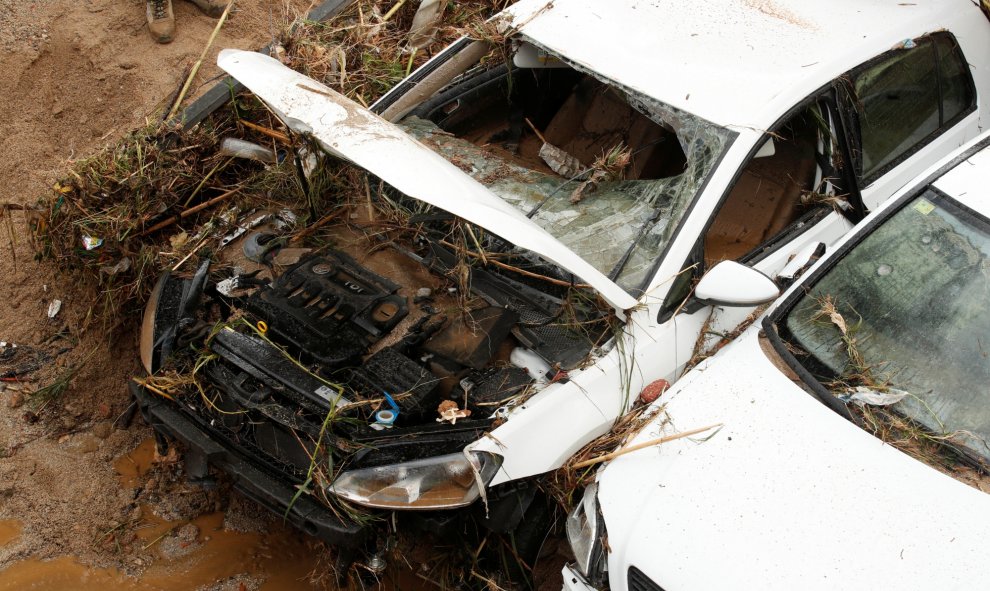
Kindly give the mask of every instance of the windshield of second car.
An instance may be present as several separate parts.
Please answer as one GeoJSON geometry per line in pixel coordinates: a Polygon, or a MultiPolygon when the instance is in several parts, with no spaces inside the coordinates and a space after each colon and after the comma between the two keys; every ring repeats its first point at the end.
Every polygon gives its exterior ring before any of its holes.
{"type": "MultiPolygon", "coordinates": [[[[636,297],[680,220],[730,142],[731,133],[700,118],[636,94],[594,74],[568,65],[564,59],[541,52],[539,60],[523,59],[479,67],[461,77],[415,109],[400,122],[405,129],[534,220],[549,233],[636,297]]],[[[522,44],[528,53],[539,52],[532,44],[522,44]]]]}
{"type": "Polygon", "coordinates": [[[880,397],[866,403],[886,403],[899,399],[890,407],[929,430],[990,460],[990,413],[990,314],[986,313],[990,286],[990,223],[930,188],[883,222],[819,279],[787,314],[781,331],[800,352],[798,358],[837,395],[855,400],[857,392],[874,391],[880,397]]]}

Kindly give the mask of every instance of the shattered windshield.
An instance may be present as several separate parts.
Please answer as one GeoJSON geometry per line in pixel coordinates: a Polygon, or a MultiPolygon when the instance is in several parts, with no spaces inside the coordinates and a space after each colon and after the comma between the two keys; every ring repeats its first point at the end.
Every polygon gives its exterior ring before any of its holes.
{"type": "Polygon", "coordinates": [[[700,118],[639,95],[543,52],[539,68],[532,62],[501,64],[467,74],[405,117],[399,125],[528,216],[548,232],[637,298],[677,225],[727,147],[733,134],[700,118]]]}
{"type": "Polygon", "coordinates": [[[840,398],[886,405],[929,431],[990,460],[990,407],[987,402],[990,386],[990,319],[985,307],[990,293],[990,222],[931,189],[908,203],[867,236],[810,289],[787,314],[781,331],[803,354],[798,358],[840,398]]]}

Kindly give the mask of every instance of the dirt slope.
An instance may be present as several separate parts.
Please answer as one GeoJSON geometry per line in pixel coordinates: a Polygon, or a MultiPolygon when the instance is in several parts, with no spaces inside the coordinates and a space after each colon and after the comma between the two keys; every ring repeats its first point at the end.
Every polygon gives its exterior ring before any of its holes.
{"type": "MultiPolygon", "coordinates": [[[[226,497],[183,489],[173,464],[148,468],[149,445],[126,456],[151,434],[138,420],[129,430],[114,430],[109,425],[127,407],[126,380],[137,368],[133,333],[111,342],[96,322],[82,330],[93,294],[75,285],[71,278],[33,261],[19,213],[13,214],[17,243],[9,249],[6,221],[0,219],[0,340],[20,344],[16,358],[9,348],[0,348],[0,368],[40,362],[30,384],[0,383],[0,589],[31,588],[195,588],[210,582],[211,588],[254,589],[264,581],[293,580],[298,576],[246,568],[240,575],[236,564],[264,564],[263,556],[305,555],[307,542],[249,506],[230,512],[226,528],[222,516],[203,518],[184,530],[162,523],[162,518],[180,519],[226,507],[226,497]],[[43,409],[22,400],[22,395],[48,383],[76,364],[82,366],[68,390],[43,409]],[[226,563],[224,572],[196,568],[182,556],[184,548],[206,543],[215,564],[226,563]],[[155,561],[182,566],[184,573],[202,572],[200,577],[172,581],[155,570],[155,561]],[[145,465],[123,481],[117,472],[144,460],[145,465]],[[54,298],[64,303],[53,320],[45,313],[54,298]],[[126,573],[147,575],[139,581],[122,577],[126,573]],[[76,560],[90,567],[114,567],[110,570],[75,567],[76,560]],[[180,493],[163,502],[163,489],[180,493]],[[35,560],[60,558],[56,563],[40,564],[35,560]]],[[[72,158],[86,155],[161,111],[159,101],[180,86],[183,70],[197,58],[216,22],[184,0],[174,0],[178,29],[176,41],[164,46],[153,43],[146,31],[143,0],[0,0],[0,203],[33,203],[72,158]]],[[[221,47],[256,48],[268,43],[274,30],[310,8],[310,0],[237,0],[237,9],[223,29],[198,80],[202,84],[218,74],[212,59],[221,47]]]]}

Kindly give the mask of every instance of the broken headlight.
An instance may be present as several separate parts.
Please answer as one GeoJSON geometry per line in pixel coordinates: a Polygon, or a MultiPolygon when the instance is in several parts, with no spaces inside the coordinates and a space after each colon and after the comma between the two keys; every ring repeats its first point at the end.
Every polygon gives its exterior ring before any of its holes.
{"type": "Polygon", "coordinates": [[[605,527],[599,508],[597,497],[598,483],[592,483],[586,488],[582,499],[569,515],[566,521],[566,530],[568,541],[575,556],[578,569],[590,582],[594,583],[602,579],[604,574],[604,547],[605,527]]]}
{"type": "Polygon", "coordinates": [[[491,481],[501,464],[502,457],[490,453],[469,451],[383,466],[359,469],[345,472],[333,482],[329,489],[333,494],[365,506],[388,509],[442,509],[466,506],[475,501],[480,495],[480,487],[485,486],[491,481]]]}

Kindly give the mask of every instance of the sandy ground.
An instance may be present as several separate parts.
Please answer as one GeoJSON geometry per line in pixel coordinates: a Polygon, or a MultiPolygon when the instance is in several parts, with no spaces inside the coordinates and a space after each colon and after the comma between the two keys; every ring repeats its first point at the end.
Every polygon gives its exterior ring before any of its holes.
{"type": "MultiPolygon", "coordinates": [[[[71,278],[33,260],[19,213],[13,214],[17,243],[10,249],[5,221],[0,220],[0,340],[21,345],[15,363],[42,361],[43,368],[31,375],[37,381],[26,384],[0,383],[0,573],[0,589],[128,588],[139,589],[232,589],[295,588],[299,572],[287,573],[263,566],[273,557],[297,556],[295,571],[313,567],[306,540],[235,497],[184,488],[178,465],[150,465],[150,444],[146,443],[151,431],[138,420],[127,430],[113,429],[111,423],[127,406],[126,379],[137,370],[135,334],[127,333],[113,342],[97,328],[82,329],[93,294],[75,286],[71,278]],[[40,412],[22,400],[23,394],[48,383],[70,364],[82,366],[66,393],[40,412]],[[198,559],[200,575],[176,579],[154,570],[178,564],[186,574],[198,571],[185,548],[209,547],[198,559]],[[64,303],[53,320],[45,313],[54,298],[64,303]],[[216,511],[235,505],[225,516],[216,511]],[[139,581],[123,575],[141,574],[139,581]]],[[[173,44],[157,46],[146,32],[143,0],[0,0],[0,202],[33,203],[74,158],[84,156],[161,111],[160,101],[180,86],[183,69],[197,59],[216,21],[201,14],[189,1],[174,0],[178,34],[173,44]]],[[[237,9],[223,29],[197,82],[203,85],[218,74],[212,59],[221,47],[256,48],[267,43],[278,26],[309,10],[310,0],[237,0],[237,9]]],[[[0,370],[6,350],[0,347],[0,370]]]]}

